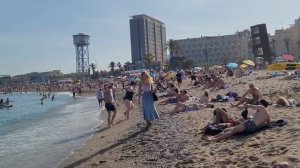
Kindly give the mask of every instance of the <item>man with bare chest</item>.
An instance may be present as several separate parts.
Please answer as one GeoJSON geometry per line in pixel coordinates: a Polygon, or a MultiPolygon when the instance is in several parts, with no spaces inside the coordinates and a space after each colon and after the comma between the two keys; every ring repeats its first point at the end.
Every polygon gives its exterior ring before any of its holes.
{"type": "Polygon", "coordinates": [[[252,104],[255,105],[261,98],[262,100],[262,94],[260,90],[256,87],[255,87],[253,83],[250,83],[249,86],[249,90],[242,95],[244,96],[242,96],[240,101],[235,105],[231,103],[231,107],[237,107],[242,104],[244,103],[248,104],[252,104]],[[246,96],[250,94],[251,96],[252,94],[252,98],[246,97],[246,96]]]}
{"type": "Polygon", "coordinates": [[[114,102],[114,99],[112,87],[113,87],[112,85],[108,86],[109,85],[104,85],[104,97],[105,107],[108,113],[107,120],[109,128],[110,127],[114,126],[114,123],[113,122],[116,116],[116,111],[117,113],[115,106],[113,102],[114,102]],[[113,112],[113,114],[111,117],[111,112],[113,112]]]}

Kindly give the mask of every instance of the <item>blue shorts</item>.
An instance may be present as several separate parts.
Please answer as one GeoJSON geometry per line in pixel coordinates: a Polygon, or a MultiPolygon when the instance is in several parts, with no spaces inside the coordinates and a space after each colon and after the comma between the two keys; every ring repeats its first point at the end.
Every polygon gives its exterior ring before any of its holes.
{"type": "Polygon", "coordinates": [[[252,133],[256,131],[257,129],[255,122],[251,119],[248,119],[247,121],[243,123],[243,124],[245,131],[245,132],[252,133]]]}

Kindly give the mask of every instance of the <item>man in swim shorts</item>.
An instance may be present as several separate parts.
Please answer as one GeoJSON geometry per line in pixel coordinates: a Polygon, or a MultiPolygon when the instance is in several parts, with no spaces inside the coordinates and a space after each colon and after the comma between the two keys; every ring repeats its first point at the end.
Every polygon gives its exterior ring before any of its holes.
{"type": "Polygon", "coordinates": [[[250,83],[249,86],[249,90],[245,92],[241,98],[241,100],[235,105],[231,103],[231,107],[237,107],[242,104],[244,103],[248,104],[252,104],[254,105],[262,98],[262,94],[260,90],[256,87],[255,87],[253,83],[250,83]],[[245,97],[249,94],[253,95],[252,96],[252,98],[245,97]]]}
{"type": "Polygon", "coordinates": [[[107,120],[109,128],[110,127],[114,126],[114,123],[113,122],[116,116],[116,111],[117,113],[115,106],[113,102],[114,102],[113,91],[113,87],[112,85],[106,86],[108,85],[104,85],[104,97],[105,107],[108,113],[107,120]],[[111,112],[113,112],[113,114],[111,117],[111,112]]]}
{"type": "Polygon", "coordinates": [[[215,136],[209,137],[208,140],[211,141],[220,141],[224,139],[228,138],[234,135],[235,134],[243,132],[252,133],[256,131],[257,129],[269,124],[270,124],[270,117],[266,109],[266,108],[269,104],[266,100],[262,99],[259,101],[259,105],[255,105],[245,104],[245,108],[251,108],[257,110],[252,119],[245,120],[244,122],[234,127],[228,128],[225,129],[224,132],[221,133],[215,136]]]}

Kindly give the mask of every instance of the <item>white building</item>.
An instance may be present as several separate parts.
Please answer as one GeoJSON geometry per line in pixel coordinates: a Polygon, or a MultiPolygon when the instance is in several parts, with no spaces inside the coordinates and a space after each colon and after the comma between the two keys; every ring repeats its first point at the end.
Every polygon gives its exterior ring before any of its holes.
{"type": "Polygon", "coordinates": [[[289,28],[285,29],[282,28],[282,29],[275,30],[276,53],[277,55],[281,55],[287,53],[291,54],[300,59],[300,18],[296,19],[294,24],[292,24],[289,28]],[[284,39],[288,39],[288,48],[287,46],[285,41],[287,41],[284,39]]]}
{"type": "Polygon", "coordinates": [[[207,54],[207,60],[209,65],[221,64],[231,62],[238,62],[242,61],[246,59],[253,58],[252,50],[249,44],[251,38],[251,34],[249,30],[245,30],[241,32],[237,32],[232,35],[216,36],[206,37],[206,36],[198,38],[189,38],[185,39],[175,40],[179,45],[181,49],[178,53],[174,53],[174,56],[182,57],[186,57],[186,58],[194,61],[195,65],[199,66],[207,64],[206,59],[207,54]]]}

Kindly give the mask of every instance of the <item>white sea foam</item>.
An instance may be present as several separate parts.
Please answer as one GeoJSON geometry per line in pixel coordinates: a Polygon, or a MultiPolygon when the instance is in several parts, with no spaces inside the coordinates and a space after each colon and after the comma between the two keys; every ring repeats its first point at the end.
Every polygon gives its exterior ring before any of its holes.
{"type": "Polygon", "coordinates": [[[82,97],[75,99],[71,98],[68,94],[60,93],[55,95],[55,100],[48,99],[44,100],[44,104],[40,105],[40,96],[37,94],[32,93],[28,94],[23,94],[22,96],[15,94],[8,97],[15,100],[13,107],[8,109],[0,109],[0,167],[7,167],[14,168],[21,167],[25,168],[40,167],[56,167],[59,162],[64,158],[68,156],[72,150],[81,146],[94,132],[94,128],[102,122],[99,118],[99,109],[97,101],[93,98],[86,98],[82,97]]]}

